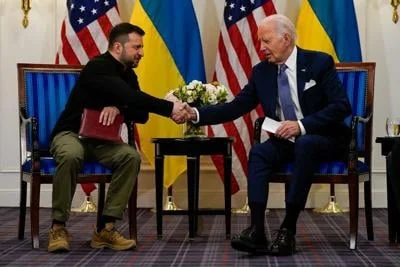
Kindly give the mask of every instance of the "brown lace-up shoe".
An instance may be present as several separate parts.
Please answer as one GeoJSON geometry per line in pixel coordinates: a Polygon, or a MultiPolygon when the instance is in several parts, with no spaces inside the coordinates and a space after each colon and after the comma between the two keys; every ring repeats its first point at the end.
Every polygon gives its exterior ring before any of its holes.
{"type": "Polygon", "coordinates": [[[95,228],[91,243],[91,248],[104,248],[106,247],[115,250],[127,250],[136,247],[136,241],[124,238],[116,229],[113,223],[107,223],[103,229],[98,233],[96,227],[95,228]]]}
{"type": "Polygon", "coordinates": [[[51,252],[63,252],[70,251],[70,236],[67,230],[64,226],[58,226],[54,225],[49,231],[48,240],[48,251],[51,252]]]}

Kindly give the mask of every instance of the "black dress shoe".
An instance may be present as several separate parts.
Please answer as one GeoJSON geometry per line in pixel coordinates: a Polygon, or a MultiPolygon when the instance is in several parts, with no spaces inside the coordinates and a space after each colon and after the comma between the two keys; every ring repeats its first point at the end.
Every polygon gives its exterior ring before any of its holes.
{"type": "Polygon", "coordinates": [[[264,233],[260,233],[256,232],[255,227],[256,226],[250,226],[244,230],[239,234],[235,236],[231,239],[231,247],[239,251],[242,251],[254,254],[267,254],[268,252],[268,242],[266,238],[264,233]]]}
{"type": "Polygon", "coordinates": [[[283,228],[279,230],[278,229],[276,237],[272,243],[269,254],[277,256],[290,255],[295,254],[296,250],[296,242],[294,233],[292,231],[285,228],[283,228]]]}

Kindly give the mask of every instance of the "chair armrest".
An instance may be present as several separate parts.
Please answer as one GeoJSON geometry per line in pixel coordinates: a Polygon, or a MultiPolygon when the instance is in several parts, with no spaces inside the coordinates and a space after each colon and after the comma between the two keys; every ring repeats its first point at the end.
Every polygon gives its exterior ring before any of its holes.
{"type": "Polygon", "coordinates": [[[21,160],[21,164],[23,164],[26,160],[31,158],[31,152],[27,150],[27,128],[28,126],[31,122],[31,118],[25,118],[23,114],[20,111],[20,146],[21,160]]]}
{"type": "Polygon", "coordinates": [[[135,125],[134,121],[130,120],[125,120],[126,126],[127,124],[128,140],[128,144],[136,148],[136,145],[134,135],[134,131],[135,125]]]}
{"type": "Polygon", "coordinates": [[[32,155],[32,172],[35,173],[40,173],[40,153],[39,142],[38,123],[37,118],[33,117],[31,118],[32,124],[31,122],[32,127],[31,131],[31,135],[32,155]]]}
{"type": "Polygon", "coordinates": [[[261,135],[262,125],[265,118],[266,117],[260,117],[256,119],[254,125],[254,143],[260,143],[261,141],[261,135]]]}
{"type": "Polygon", "coordinates": [[[349,156],[348,160],[349,172],[356,172],[357,170],[358,153],[357,140],[358,124],[361,123],[365,124],[369,122],[372,117],[372,113],[365,118],[360,116],[353,116],[351,122],[351,138],[349,146],[349,156]]]}
{"type": "MultiPolygon", "coordinates": [[[[33,117],[27,118],[23,115],[26,113],[22,110],[20,110],[19,114],[20,116],[21,138],[21,144],[22,142],[23,142],[22,138],[25,137],[25,141],[24,146],[25,144],[25,151],[21,151],[22,153],[25,152],[27,158],[30,157],[32,161],[32,173],[40,173],[40,153],[39,142],[38,123],[37,118],[33,117]],[[26,148],[27,148],[27,143],[26,138],[29,132],[30,136],[30,146],[32,150],[30,155],[29,156],[29,152],[26,148]],[[27,131],[28,126],[29,127],[30,127],[29,131],[27,131]]],[[[21,145],[21,149],[22,147],[22,143],[21,145]]]]}

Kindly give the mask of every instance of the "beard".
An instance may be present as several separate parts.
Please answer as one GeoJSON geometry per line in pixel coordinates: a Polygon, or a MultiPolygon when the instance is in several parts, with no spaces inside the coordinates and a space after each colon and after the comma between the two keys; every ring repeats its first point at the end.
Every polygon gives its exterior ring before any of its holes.
{"type": "Polygon", "coordinates": [[[131,58],[127,56],[125,52],[124,51],[121,55],[121,61],[126,67],[131,68],[136,68],[138,65],[141,58],[140,57],[138,58],[131,59],[131,58]]]}

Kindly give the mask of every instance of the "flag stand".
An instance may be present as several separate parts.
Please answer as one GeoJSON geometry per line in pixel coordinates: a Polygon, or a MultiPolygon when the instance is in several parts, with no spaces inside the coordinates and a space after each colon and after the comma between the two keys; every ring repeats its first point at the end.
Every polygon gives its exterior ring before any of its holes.
{"type": "Polygon", "coordinates": [[[92,199],[91,195],[87,195],[86,194],[85,199],[79,208],[72,209],[72,211],[77,212],[97,212],[97,207],[93,200],[92,199]]]}
{"type": "MultiPolygon", "coordinates": [[[[168,191],[166,201],[163,207],[163,210],[169,211],[182,210],[182,209],[177,206],[174,201],[173,193],[173,189],[172,185],[168,187],[168,191]]],[[[154,208],[150,210],[153,212],[156,212],[156,209],[154,208]]]]}
{"type": "Polygon", "coordinates": [[[172,185],[168,187],[168,192],[166,202],[163,209],[166,210],[170,210],[168,211],[175,210],[183,210],[177,206],[174,201],[173,193],[173,189],[172,185]]]}
{"type": "Polygon", "coordinates": [[[237,209],[233,209],[232,212],[234,214],[239,214],[237,215],[244,214],[250,214],[250,209],[249,207],[247,198],[246,197],[246,201],[245,203],[242,207],[237,209]]]}
{"type": "MultiPolygon", "coordinates": [[[[241,215],[245,215],[250,214],[250,209],[248,204],[248,200],[246,197],[246,201],[244,205],[240,208],[236,209],[232,209],[232,213],[234,214],[241,215]]],[[[269,213],[269,209],[265,209],[265,213],[269,213]]]]}
{"type": "Polygon", "coordinates": [[[319,213],[330,214],[341,214],[349,211],[348,210],[348,209],[341,208],[337,202],[336,201],[335,191],[334,184],[330,184],[330,201],[322,208],[316,208],[312,211],[319,213]]]}
{"type": "Polygon", "coordinates": [[[85,198],[83,202],[79,208],[71,209],[72,211],[77,212],[97,212],[97,208],[91,196],[91,192],[93,192],[96,188],[96,186],[94,184],[90,183],[82,183],[81,186],[85,194],[85,198]]]}

